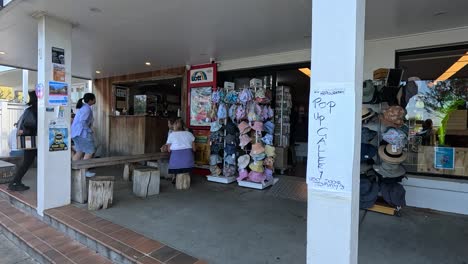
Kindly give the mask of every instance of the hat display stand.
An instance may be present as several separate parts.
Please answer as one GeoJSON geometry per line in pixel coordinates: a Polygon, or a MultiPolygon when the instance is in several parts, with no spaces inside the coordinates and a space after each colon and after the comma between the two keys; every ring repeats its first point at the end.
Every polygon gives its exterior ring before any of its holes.
{"type": "MultiPolygon", "coordinates": [[[[381,147],[384,141],[383,133],[389,129],[388,124],[383,118],[384,111],[389,108],[388,104],[374,99],[371,103],[362,104],[362,125],[364,133],[361,138],[361,175],[366,181],[361,180],[361,185],[364,183],[369,184],[369,181],[376,186],[378,186],[379,191],[372,194],[376,195],[374,204],[368,204],[369,193],[361,193],[361,203],[366,205],[363,209],[388,215],[392,215],[401,216],[401,211],[402,207],[393,205],[387,202],[388,198],[388,191],[383,196],[384,188],[381,187],[391,182],[392,186],[403,188],[398,182],[405,172],[401,164],[405,158],[405,154],[401,147],[396,145],[386,145],[381,147]]],[[[375,87],[381,87],[385,86],[386,80],[375,80],[372,82],[375,87]]],[[[404,188],[403,190],[403,204],[404,206],[404,188]]],[[[363,192],[363,185],[360,190],[363,192]]],[[[380,89],[375,88],[376,92],[380,89]]]]}
{"type": "MultiPolygon", "coordinates": [[[[223,140],[224,140],[223,144],[224,148],[224,154],[222,155],[223,159],[223,163],[222,173],[219,175],[214,175],[212,174],[207,176],[207,180],[211,182],[221,183],[224,184],[228,184],[232,183],[236,181],[236,174],[228,176],[227,177],[224,173],[224,168],[231,165],[226,162],[225,156],[226,154],[226,146],[227,144],[226,139],[227,133],[227,129],[224,129],[224,134],[223,140]]],[[[219,121],[223,123],[225,128],[226,128],[229,116],[227,113],[227,117],[219,121]]],[[[234,89],[222,88],[218,88],[218,90],[223,90],[225,95],[227,95],[229,91],[233,90],[234,89]]],[[[229,109],[230,105],[228,103],[224,103],[226,104],[226,109],[229,109]]],[[[236,156],[234,160],[238,160],[236,156]]]]}
{"type": "MultiPolygon", "coordinates": [[[[244,119],[236,120],[239,125],[243,121],[249,122],[252,128],[249,133],[252,135],[253,139],[251,143],[253,147],[249,148],[244,148],[244,152],[250,155],[250,165],[245,169],[250,171],[248,177],[243,179],[238,179],[238,185],[242,187],[263,190],[277,183],[279,179],[274,176],[274,167],[272,166],[267,168],[264,164],[264,160],[267,158],[265,154],[265,145],[262,141],[262,137],[267,133],[260,130],[264,130],[264,124],[268,121],[274,124],[274,111],[272,115],[266,118],[262,118],[262,115],[258,115],[258,119],[263,122],[263,127],[258,124],[254,124],[253,120],[248,121],[248,114],[244,119]],[[259,160],[254,162],[253,156],[259,160]],[[266,176],[268,171],[270,176],[266,176]],[[258,164],[262,164],[259,167],[258,164]],[[261,131],[254,130],[256,129],[261,131]]],[[[248,102],[243,102],[243,104],[255,103],[256,108],[258,106],[261,108],[270,107],[273,96],[268,100],[258,100],[259,96],[263,97],[265,93],[266,89],[271,89],[271,78],[270,81],[270,85],[267,85],[269,79],[266,77],[262,85],[256,83],[251,80],[249,88],[255,96],[248,102]],[[259,89],[263,89],[263,91],[259,91],[259,89]]],[[[274,137],[273,135],[271,142],[267,142],[273,144],[274,137]]]]}
{"type": "Polygon", "coordinates": [[[288,168],[288,153],[290,133],[291,128],[290,119],[292,107],[292,99],[290,91],[290,87],[284,86],[277,86],[276,90],[275,123],[274,139],[278,154],[274,167],[280,171],[282,175],[288,168]]]}

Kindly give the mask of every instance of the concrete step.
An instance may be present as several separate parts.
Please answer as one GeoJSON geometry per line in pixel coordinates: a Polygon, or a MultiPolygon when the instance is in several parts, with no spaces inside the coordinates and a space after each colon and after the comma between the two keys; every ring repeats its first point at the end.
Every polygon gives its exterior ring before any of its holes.
{"type": "MultiPolygon", "coordinates": [[[[133,263],[152,264],[205,264],[208,262],[203,261],[156,241],[135,232],[126,228],[96,216],[86,209],[79,208],[73,205],[69,205],[57,208],[46,210],[43,216],[39,216],[36,212],[36,199],[35,193],[31,194],[31,191],[23,192],[11,192],[6,189],[6,185],[0,185],[0,199],[21,210],[23,214],[27,214],[49,228],[70,239],[76,244],[80,244],[89,250],[114,263],[123,264],[133,263]]],[[[52,263],[46,261],[43,263],[52,263]]],[[[90,264],[94,262],[86,262],[90,264]]]]}
{"type": "Polygon", "coordinates": [[[112,263],[110,260],[106,259],[98,254],[54,229],[37,218],[22,211],[14,207],[7,200],[0,198],[0,228],[8,238],[40,263],[96,263],[103,264],[112,263]]]}

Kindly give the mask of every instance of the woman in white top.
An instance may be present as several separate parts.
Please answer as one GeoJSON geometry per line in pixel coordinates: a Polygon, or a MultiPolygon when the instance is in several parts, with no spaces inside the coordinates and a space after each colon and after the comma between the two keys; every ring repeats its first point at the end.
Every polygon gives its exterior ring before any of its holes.
{"type": "Polygon", "coordinates": [[[173,132],[169,134],[167,142],[168,150],[170,152],[169,169],[169,174],[190,173],[194,165],[195,138],[192,133],[184,130],[182,119],[178,118],[174,123],[173,128],[173,132]]]}

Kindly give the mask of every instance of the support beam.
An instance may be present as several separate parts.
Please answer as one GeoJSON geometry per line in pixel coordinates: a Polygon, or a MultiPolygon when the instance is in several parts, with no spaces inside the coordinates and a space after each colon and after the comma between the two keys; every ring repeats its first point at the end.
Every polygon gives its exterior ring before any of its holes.
{"type": "Polygon", "coordinates": [[[361,114],[363,64],[365,0],[312,0],[311,89],[309,107],[309,137],[307,171],[308,195],[307,252],[307,263],[329,263],[340,264],[357,263],[359,200],[359,165],[361,114]]]}
{"type": "Polygon", "coordinates": [[[65,205],[70,203],[71,187],[71,178],[70,129],[70,89],[65,89],[63,85],[71,86],[71,36],[72,28],[71,24],[48,16],[44,16],[38,19],[38,83],[37,87],[41,87],[43,93],[35,91],[38,95],[38,154],[37,185],[37,213],[43,216],[43,211],[47,209],[65,205]],[[58,135],[55,142],[63,141],[68,149],[59,150],[56,148],[50,149],[49,135],[58,135]],[[50,95],[54,89],[49,89],[51,82],[56,82],[54,87],[58,88],[55,92],[55,96],[50,95]],[[60,92],[65,92],[64,97],[60,92]]]}
{"type": "Polygon", "coordinates": [[[22,103],[26,104],[28,101],[27,94],[28,96],[29,84],[29,70],[23,69],[22,72],[22,90],[23,96],[22,103]]]}

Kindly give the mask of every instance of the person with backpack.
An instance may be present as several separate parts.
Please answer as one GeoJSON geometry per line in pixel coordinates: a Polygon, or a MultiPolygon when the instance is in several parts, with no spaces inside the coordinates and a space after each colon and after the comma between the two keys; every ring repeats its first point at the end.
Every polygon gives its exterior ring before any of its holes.
{"type": "MultiPolygon", "coordinates": [[[[75,160],[88,159],[92,158],[95,151],[94,135],[92,127],[94,119],[93,114],[91,107],[93,105],[96,103],[96,96],[92,93],[86,93],[80,102],[83,102],[76,114],[71,127],[71,136],[74,143],[75,148],[76,152],[71,159],[75,160]]],[[[92,177],[96,174],[88,171],[86,173],[86,177],[92,177]]]]}
{"type": "MultiPolygon", "coordinates": [[[[29,94],[29,102],[27,103],[29,107],[25,109],[23,114],[18,122],[18,129],[17,136],[37,136],[37,102],[38,100],[35,92],[30,90],[29,94]]],[[[33,163],[37,155],[37,149],[24,149],[24,157],[22,163],[18,167],[15,173],[13,181],[9,184],[8,189],[12,191],[24,191],[29,189],[30,187],[23,184],[22,179],[27,171],[33,163]]]]}

